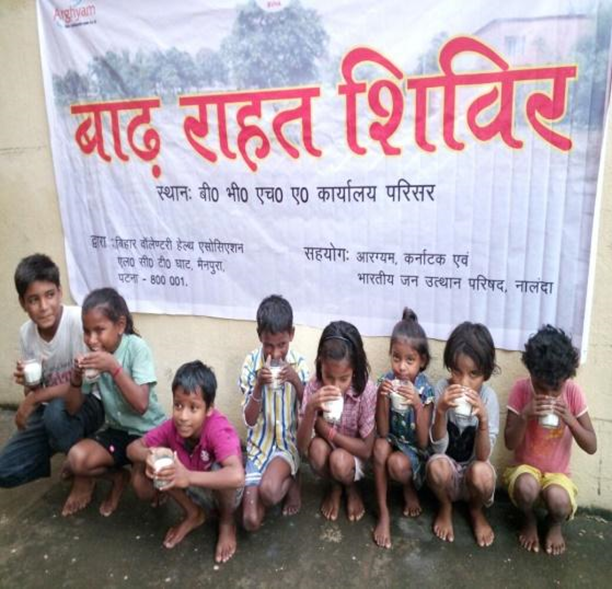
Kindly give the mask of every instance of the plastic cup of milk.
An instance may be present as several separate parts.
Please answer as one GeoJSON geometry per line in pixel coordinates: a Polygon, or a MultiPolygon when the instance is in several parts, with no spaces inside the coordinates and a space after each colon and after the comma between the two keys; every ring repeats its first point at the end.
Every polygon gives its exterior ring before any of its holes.
{"type": "Polygon", "coordinates": [[[396,379],[392,381],[393,389],[390,395],[391,405],[393,410],[397,412],[403,413],[407,411],[410,405],[408,399],[399,393],[399,387],[408,385],[408,381],[403,381],[396,379]]]}
{"type": "Polygon", "coordinates": [[[344,399],[342,395],[334,399],[326,402],[324,408],[324,413],[323,415],[325,420],[331,423],[336,423],[340,422],[343,410],[344,404],[344,399]]]}
{"type": "Polygon", "coordinates": [[[280,375],[285,363],[279,359],[271,359],[269,368],[272,374],[272,381],[269,386],[273,390],[278,392],[280,390],[281,392],[284,387],[282,381],[281,383],[280,375]]]}
{"type": "Polygon", "coordinates": [[[27,387],[35,387],[40,385],[42,381],[42,366],[41,362],[37,359],[28,359],[23,362],[24,381],[27,387]]]}
{"type": "Polygon", "coordinates": [[[83,377],[85,382],[91,384],[92,384],[98,381],[100,377],[100,373],[101,372],[96,369],[90,368],[88,368],[84,370],[84,372],[83,377]]]}
{"type": "Polygon", "coordinates": [[[539,422],[541,426],[546,428],[553,429],[558,428],[560,421],[559,416],[555,413],[551,412],[546,414],[539,417],[539,422]]]}
{"type": "Polygon", "coordinates": [[[466,393],[467,389],[463,388],[463,395],[455,400],[456,404],[454,411],[457,416],[463,418],[469,418],[472,414],[473,406],[468,400],[466,393]]]}
{"type": "MultiPolygon", "coordinates": [[[[174,453],[168,448],[156,448],[154,451],[154,460],[153,464],[155,473],[159,473],[163,469],[173,465],[174,463],[174,453]]],[[[153,484],[156,489],[162,489],[167,485],[167,481],[158,478],[154,475],[153,484]]]]}

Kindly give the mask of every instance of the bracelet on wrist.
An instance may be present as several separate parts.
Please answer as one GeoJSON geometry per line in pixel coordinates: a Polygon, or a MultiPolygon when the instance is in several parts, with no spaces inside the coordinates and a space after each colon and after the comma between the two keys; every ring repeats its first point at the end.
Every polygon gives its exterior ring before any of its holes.
{"type": "Polygon", "coordinates": [[[70,386],[76,388],[81,388],[82,384],[83,383],[75,383],[71,378],[70,382],[70,386]]]}
{"type": "Polygon", "coordinates": [[[262,397],[258,398],[255,397],[254,394],[251,394],[250,399],[251,400],[255,401],[257,404],[261,404],[263,399],[262,397]]]}
{"type": "Polygon", "coordinates": [[[336,428],[332,426],[332,427],[329,428],[328,433],[328,441],[331,443],[333,443],[333,441],[336,436],[337,432],[336,428]]]}
{"type": "Polygon", "coordinates": [[[123,369],[121,365],[118,365],[117,368],[115,368],[111,374],[112,379],[115,380],[117,376],[121,373],[123,369]]]}

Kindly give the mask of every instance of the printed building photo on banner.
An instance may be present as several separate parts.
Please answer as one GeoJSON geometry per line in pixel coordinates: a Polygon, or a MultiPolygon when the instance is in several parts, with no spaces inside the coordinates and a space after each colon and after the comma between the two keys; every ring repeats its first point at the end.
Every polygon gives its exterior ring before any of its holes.
{"type": "Polygon", "coordinates": [[[293,301],[297,323],[321,327],[338,316],[355,324],[364,335],[387,335],[400,307],[411,305],[430,337],[445,339],[454,325],[466,319],[487,324],[498,346],[516,350],[542,323],[552,323],[572,333],[575,344],[584,347],[597,211],[598,178],[609,89],[612,0],[533,1],[415,2],[324,1],[320,0],[173,2],[171,20],[164,0],[38,0],[38,25],[54,167],[66,245],[70,291],[79,303],[89,291],[104,284],[119,288],[134,311],[250,319],[260,299],[275,291],[293,301]]]}

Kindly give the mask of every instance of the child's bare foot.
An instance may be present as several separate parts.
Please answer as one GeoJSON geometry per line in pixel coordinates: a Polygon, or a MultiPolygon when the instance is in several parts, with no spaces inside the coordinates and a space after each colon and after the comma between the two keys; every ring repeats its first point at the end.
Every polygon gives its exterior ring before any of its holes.
{"type": "Polygon", "coordinates": [[[537,525],[537,520],[533,517],[529,517],[525,523],[519,534],[519,542],[520,546],[528,551],[531,551],[535,553],[539,553],[540,547],[537,525]]]}
{"type": "Polygon", "coordinates": [[[218,563],[225,563],[235,554],[237,546],[236,533],[236,527],[232,517],[232,519],[228,521],[219,520],[219,535],[215,553],[215,561],[218,563]]]}
{"type": "Polygon", "coordinates": [[[470,509],[470,514],[472,521],[474,536],[479,547],[487,547],[493,544],[494,538],[495,536],[492,528],[486,518],[481,508],[470,509]]]}
{"type": "Polygon", "coordinates": [[[440,539],[444,541],[453,542],[454,540],[454,533],[452,519],[452,504],[441,504],[437,515],[433,524],[433,530],[435,535],[440,539]]]}
{"type": "Polygon", "coordinates": [[[337,484],[333,484],[324,499],[321,506],[321,514],[327,519],[333,521],[337,520],[339,512],[342,493],[342,487],[337,484]]]}
{"type": "Polygon", "coordinates": [[[153,497],[151,501],[151,507],[156,508],[160,507],[165,504],[167,500],[167,496],[166,493],[160,492],[159,490],[155,490],[154,493],[153,497]]]}
{"type": "Polygon", "coordinates": [[[119,503],[121,497],[129,481],[130,476],[127,470],[120,468],[119,470],[112,472],[111,476],[112,486],[107,496],[102,503],[99,509],[100,514],[106,517],[110,516],[116,509],[119,503]]]}
{"type": "Polygon", "coordinates": [[[365,510],[362,498],[360,492],[355,484],[346,487],[347,495],[347,514],[349,521],[354,522],[358,521],[365,515],[365,510]]]}
{"type": "Polygon", "coordinates": [[[301,508],[301,490],[299,481],[297,479],[293,479],[286,494],[283,505],[282,514],[286,516],[291,516],[297,514],[301,508]]]}
{"type": "Polygon", "coordinates": [[[552,555],[559,555],[565,552],[566,546],[564,538],[562,534],[561,523],[552,523],[550,526],[546,535],[545,546],[546,553],[552,555]]]}
{"type": "Polygon", "coordinates": [[[410,517],[415,518],[421,515],[422,511],[418,495],[415,489],[412,485],[405,485],[403,489],[404,489],[404,496],[405,504],[403,514],[406,517],[410,517]]]}
{"type": "Polygon", "coordinates": [[[74,479],[71,491],[62,509],[62,515],[67,516],[72,515],[85,508],[91,501],[92,496],[95,484],[95,480],[93,478],[76,476],[74,479]]]}
{"type": "Polygon", "coordinates": [[[381,513],[377,524],[373,532],[373,537],[376,544],[380,547],[389,549],[392,545],[391,541],[390,526],[390,521],[388,512],[386,513],[381,513]]]}
{"type": "Polygon", "coordinates": [[[195,505],[193,511],[189,511],[184,519],[176,526],[171,527],[166,534],[163,544],[166,548],[171,549],[183,540],[186,535],[203,524],[205,520],[205,514],[202,508],[195,505]]]}
{"type": "Polygon", "coordinates": [[[69,461],[66,459],[63,464],[60,473],[60,479],[66,481],[64,480],[69,480],[73,478],[74,477],[74,473],[72,471],[70,467],[69,461]]]}

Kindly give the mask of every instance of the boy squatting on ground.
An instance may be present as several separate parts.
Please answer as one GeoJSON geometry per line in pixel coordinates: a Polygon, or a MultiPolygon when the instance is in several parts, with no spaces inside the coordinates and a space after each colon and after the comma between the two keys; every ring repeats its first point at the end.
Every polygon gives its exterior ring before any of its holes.
{"type": "Polygon", "coordinates": [[[20,329],[21,358],[17,363],[14,375],[15,382],[24,387],[24,398],[19,407],[15,417],[18,430],[10,439],[0,453],[0,487],[14,487],[50,475],[51,468],[50,460],[55,452],[67,453],[76,442],[99,429],[104,421],[103,407],[100,399],[92,394],[73,417],[65,411],[64,398],[68,391],[73,359],[85,351],[80,308],[63,305],[59,269],[47,255],[35,254],[21,260],[16,269],[14,278],[20,304],[30,318],[20,329]],[[23,360],[36,359],[42,363],[42,378],[40,384],[32,387],[25,386],[23,360]]]}
{"type": "Polygon", "coordinates": [[[293,315],[289,301],[278,295],[271,295],[261,302],[257,311],[257,332],[262,345],[246,356],[239,383],[243,394],[243,414],[247,429],[246,487],[243,504],[243,526],[249,531],[256,531],[260,526],[267,508],[277,504],[284,499],[283,515],[292,515],[298,512],[301,506],[300,483],[298,476],[299,456],[296,439],[297,429],[297,410],[309,376],[305,359],[289,347],[294,336],[293,315]],[[269,367],[272,360],[283,362],[282,368],[276,382],[269,367]]]}
{"type": "Polygon", "coordinates": [[[548,528],[545,539],[545,549],[548,554],[558,555],[564,552],[566,547],[561,527],[564,521],[572,518],[576,510],[577,489],[570,477],[569,465],[573,440],[587,453],[594,454],[597,448],[597,440],[589,415],[584,394],[580,387],[571,380],[579,364],[579,354],[564,331],[547,324],[527,341],[522,358],[530,377],[517,380],[509,396],[505,438],[507,448],[514,451],[514,465],[505,470],[504,478],[511,500],[524,514],[524,524],[519,535],[520,545],[528,551],[539,552],[540,544],[534,507],[542,505],[548,513],[548,528]]]}
{"type": "Polygon", "coordinates": [[[142,499],[150,501],[154,500],[158,492],[153,484],[154,478],[161,492],[170,495],[184,511],[184,519],[177,525],[169,529],[164,540],[164,547],[173,548],[190,532],[204,523],[205,513],[200,503],[208,503],[209,493],[213,492],[219,511],[219,534],[215,554],[215,562],[227,562],[236,552],[236,528],[234,516],[241,500],[244,482],[244,472],[239,438],[237,432],[224,415],[214,408],[217,383],[213,372],[199,360],[181,365],[172,382],[173,402],[172,418],[150,431],[142,438],[129,445],[127,453],[133,464],[132,482],[137,495],[142,499]],[[155,453],[160,448],[168,448],[174,452],[174,464],[156,472],[154,467],[155,453]]]}

